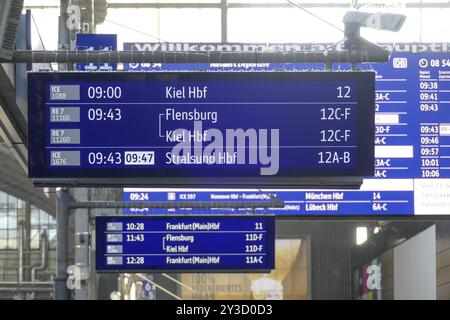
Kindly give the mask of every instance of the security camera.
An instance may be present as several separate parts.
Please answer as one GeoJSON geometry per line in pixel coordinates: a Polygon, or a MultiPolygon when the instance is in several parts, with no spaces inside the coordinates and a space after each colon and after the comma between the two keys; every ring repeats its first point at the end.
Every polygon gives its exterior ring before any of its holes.
{"type": "Polygon", "coordinates": [[[343,21],[345,25],[344,36],[345,34],[344,49],[356,52],[367,52],[378,53],[379,55],[383,55],[387,57],[387,51],[375,44],[368,41],[360,36],[360,28],[363,27],[396,32],[400,30],[406,19],[406,15],[387,13],[369,13],[357,11],[347,11],[343,18],[343,21]]]}
{"type": "Polygon", "coordinates": [[[400,30],[404,23],[406,19],[406,15],[387,13],[371,13],[356,11],[349,11],[344,15],[343,20],[344,24],[350,24],[359,25],[359,27],[363,27],[396,32],[400,30]]]}

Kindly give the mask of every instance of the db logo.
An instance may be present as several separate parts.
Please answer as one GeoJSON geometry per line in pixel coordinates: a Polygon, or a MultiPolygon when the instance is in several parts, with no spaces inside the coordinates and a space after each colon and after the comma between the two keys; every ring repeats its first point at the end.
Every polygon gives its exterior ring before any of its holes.
{"type": "Polygon", "coordinates": [[[407,68],[408,63],[407,58],[393,58],[393,68],[407,68]]]}

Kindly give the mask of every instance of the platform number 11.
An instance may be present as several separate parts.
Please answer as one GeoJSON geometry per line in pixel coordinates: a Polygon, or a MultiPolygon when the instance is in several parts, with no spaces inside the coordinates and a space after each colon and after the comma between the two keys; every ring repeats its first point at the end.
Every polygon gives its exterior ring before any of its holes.
{"type": "Polygon", "coordinates": [[[255,230],[263,230],[263,224],[261,223],[255,223],[255,230]]]}

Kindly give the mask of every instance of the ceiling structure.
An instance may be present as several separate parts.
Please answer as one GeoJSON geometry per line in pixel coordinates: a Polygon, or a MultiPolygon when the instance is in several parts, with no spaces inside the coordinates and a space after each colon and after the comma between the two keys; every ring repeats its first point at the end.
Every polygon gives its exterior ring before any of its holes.
{"type": "Polygon", "coordinates": [[[43,188],[34,188],[32,185],[25,172],[4,142],[0,143],[0,190],[10,194],[23,200],[29,200],[32,204],[54,216],[55,215],[54,194],[46,196],[43,188]]]}

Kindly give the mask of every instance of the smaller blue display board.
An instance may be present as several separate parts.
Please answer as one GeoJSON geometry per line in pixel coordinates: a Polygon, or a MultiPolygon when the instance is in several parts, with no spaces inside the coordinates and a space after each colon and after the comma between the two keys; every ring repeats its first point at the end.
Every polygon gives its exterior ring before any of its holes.
{"type": "Polygon", "coordinates": [[[182,217],[178,216],[166,217],[131,216],[101,216],[96,218],[96,265],[97,271],[171,271],[181,272],[206,271],[250,271],[254,272],[274,269],[275,224],[274,217],[263,216],[248,216],[182,217]]]}

